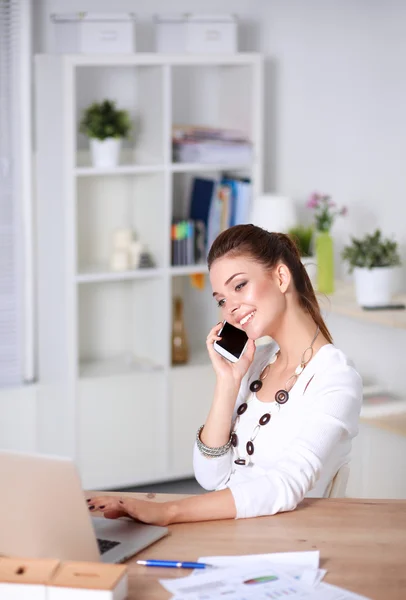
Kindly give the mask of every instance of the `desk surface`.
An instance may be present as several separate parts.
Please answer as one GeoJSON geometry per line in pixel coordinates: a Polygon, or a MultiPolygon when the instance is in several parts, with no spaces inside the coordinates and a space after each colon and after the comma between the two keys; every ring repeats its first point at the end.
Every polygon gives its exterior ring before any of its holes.
{"type": "MultiPolygon", "coordinates": [[[[151,600],[165,600],[171,597],[159,583],[158,578],[180,577],[182,572],[172,569],[147,568],[135,564],[136,559],[158,559],[195,560],[200,556],[314,550],[320,550],[320,566],[328,570],[325,581],[364,595],[374,600],[406,600],[406,500],[320,499],[306,499],[295,511],[274,516],[253,519],[218,521],[172,525],[169,536],[159,541],[128,561],[130,588],[129,599],[144,598],[151,600]]],[[[139,498],[163,501],[183,497],[163,494],[128,494],[139,498]]]]}

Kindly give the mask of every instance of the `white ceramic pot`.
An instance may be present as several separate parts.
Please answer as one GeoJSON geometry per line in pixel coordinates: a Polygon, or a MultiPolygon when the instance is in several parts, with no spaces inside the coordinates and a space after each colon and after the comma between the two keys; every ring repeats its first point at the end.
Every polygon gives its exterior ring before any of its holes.
{"type": "Polygon", "coordinates": [[[307,257],[301,257],[301,261],[302,263],[305,267],[311,282],[313,286],[313,288],[316,288],[317,274],[317,258],[314,256],[311,256],[307,257]]]}
{"type": "Polygon", "coordinates": [[[122,141],[122,138],[106,138],[105,140],[101,140],[94,138],[90,138],[90,146],[92,162],[92,165],[97,168],[111,168],[116,167],[119,163],[120,153],[122,141]]]}
{"type": "Polygon", "coordinates": [[[394,274],[394,267],[378,267],[370,269],[355,267],[354,272],[355,290],[357,303],[361,306],[371,307],[374,306],[384,306],[390,304],[393,292],[394,274]]]}

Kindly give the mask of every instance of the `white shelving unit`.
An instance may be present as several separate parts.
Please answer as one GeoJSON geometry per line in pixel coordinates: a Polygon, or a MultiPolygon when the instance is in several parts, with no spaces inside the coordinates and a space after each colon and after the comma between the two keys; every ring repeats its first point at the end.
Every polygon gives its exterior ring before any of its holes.
{"type": "Polygon", "coordinates": [[[259,54],[242,54],[219,56],[177,56],[148,54],[118,56],[42,55],[36,56],[36,103],[39,355],[38,450],[73,457],[79,466],[85,488],[113,488],[192,475],[192,445],[197,427],[204,422],[212,397],[214,377],[205,349],[206,332],[219,320],[207,277],[204,291],[192,288],[189,275],[208,272],[205,265],[172,267],[170,263],[170,226],[174,215],[187,217],[190,183],[195,174],[220,176],[224,170],[250,175],[255,195],[262,192],[263,61],[259,54]],[[253,143],[254,157],[252,164],[236,165],[173,164],[170,132],[174,123],[229,127],[245,131],[253,143]],[[86,141],[77,131],[82,111],[91,101],[114,98],[120,107],[129,110],[135,123],[133,138],[124,150],[122,164],[115,169],[96,169],[91,166],[86,141]],[[116,273],[108,269],[113,229],[118,227],[132,227],[151,252],[157,267],[116,273]],[[182,294],[191,355],[188,365],[175,367],[171,366],[172,297],[182,294]]]}

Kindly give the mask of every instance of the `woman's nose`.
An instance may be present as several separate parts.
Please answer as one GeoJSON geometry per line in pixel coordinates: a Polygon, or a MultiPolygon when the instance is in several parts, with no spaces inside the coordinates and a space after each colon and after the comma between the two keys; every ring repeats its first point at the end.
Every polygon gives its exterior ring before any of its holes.
{"type": "Polygon", "coordinates": [[[232,315],[238,310],[240,306],[239,303],[233,302],[235,303],[231,303],[231,301],[228,305],[228,312],[231,316],[232,315]]]}

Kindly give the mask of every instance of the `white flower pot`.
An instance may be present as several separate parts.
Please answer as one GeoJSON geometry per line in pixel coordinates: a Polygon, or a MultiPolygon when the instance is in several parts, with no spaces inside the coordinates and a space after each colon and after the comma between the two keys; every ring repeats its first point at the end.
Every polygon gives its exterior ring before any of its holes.
{"type": "Polygon", "coordinates": [[[119,164],[119,160],[122,141],[122,138],[106,138],[105,140],[101,140],[94,138],[90,138],[90,148],[92,161],[92,165],[97,168],[110,168],[115,167],[119,164]]]}
{"type": "Polygon", "coordinates": [[[301,261],[302,263],[305,267],[311,282],[314,288],[316,287],[317,275],[317,258],[314,256],[310,256],[308,257],[301,257],[301,261]]]}
{"type": "Polygon", "coordinates": [[[370,269],[355,267],[354,272],[355,290],[357,303],[361,306],[371,307],[374,306],[384,306],[390,304],[393,291],[393,283],[394,267],[378,267],[370,269]]]}

